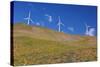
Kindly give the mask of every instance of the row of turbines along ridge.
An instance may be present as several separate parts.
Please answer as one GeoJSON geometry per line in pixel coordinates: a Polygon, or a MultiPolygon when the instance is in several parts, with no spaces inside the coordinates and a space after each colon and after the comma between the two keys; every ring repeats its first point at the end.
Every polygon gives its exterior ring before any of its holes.
{"type": "MultiPolygon", "coordinates": [[[[58,28],[58,32],[64,32],[61,30],[61,26],[65,26],[61,21],[60,16],[58,16],[58,23],[57,24],[58,28]]],[[[28,17],[27,17],[23,19],[27,20],[27,25],[31,24],[29,23],[34,23],[34,22],[31,18],[31,12],[29,10],[28,17]]],[[[89,30],[91,27],[92,26],[88,26],[85,22],[86,32],[85,30],[85,35],[89,36],[93,36],[91,35],[89,35],[89,30]]]]}

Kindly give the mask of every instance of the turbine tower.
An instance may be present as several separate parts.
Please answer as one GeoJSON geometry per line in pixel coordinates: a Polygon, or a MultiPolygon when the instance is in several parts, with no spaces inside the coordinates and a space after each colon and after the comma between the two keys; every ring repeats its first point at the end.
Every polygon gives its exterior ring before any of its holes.
{"type": "Polygon", "coordinates": [[[57,26],[58,24],[58,31],[61,32],[61,25],[63,25],[64,27],[64,25],[61,21],[60,16],[58,16],[58,20],[59,19],[57,26]]]}
{"type": "Polygon", "coordinates": [[[86,23],[85,26],[86,26],[86,30],[85,34],[89,36],[89,31],[90,25],[89,27],[86,23]]]}
{"type": "Polygon", "coordinates": [[[31,21],[33,24],[33,22],[30,16],[31,15],[30,10],[28,16],[29,17],[27,17],[23,19],[27,20],[27,24],[29,25],[31,21]]]}

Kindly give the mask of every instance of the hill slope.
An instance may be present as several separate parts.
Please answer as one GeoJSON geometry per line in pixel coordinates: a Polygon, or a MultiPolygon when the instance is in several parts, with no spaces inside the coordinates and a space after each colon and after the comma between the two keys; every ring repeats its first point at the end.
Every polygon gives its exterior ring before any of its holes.
{"type": "Polygon", "coordinates": [[[27,36],[39,39],[47,40],[58,41],[71,41],[69,40],[74,41],[81,40],[85,39],[86,41],[87,39],[93,41],[91,40],[95,40],[96,42],[96,37],[82,36],[76,35],[72,35],[66,34],[62,32],[59,32],[51,30],[46,28],[35,26],[30,26],[23,24],[17,24],[15,25],[14,26],[14,32],[16,32],[15,36],[23,36],[27,36]],[[23,34],[24,34],[25,35],[23,35],[23,34]]]}
{"type": "Polygon", "coordinates": [[[30,26],[23,24],[15,24],[14,27],[14,32],[13,30],[14,34],[13,36],[14,38],[14,65],[19,65],[36,64],[43,64],[56,63],[71,62],[88,61],[92,61],[96,60],[96,37],[82,36],[76,35],[72,35],[66,34],[62,32],[59,32],[48,29],[42,27],[34,26],[30,26]]]}

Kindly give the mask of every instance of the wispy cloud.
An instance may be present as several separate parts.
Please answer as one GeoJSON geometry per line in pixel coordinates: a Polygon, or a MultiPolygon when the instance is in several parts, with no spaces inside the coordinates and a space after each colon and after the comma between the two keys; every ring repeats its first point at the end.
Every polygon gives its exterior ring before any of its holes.
{"type": "Polygon", "coordinates": [[[95,34],[95,28],[90,28],[88,32],[89,37],[90,36],[94,36],[95,34]]]}
{"type": "Polygon", "coordinates": [[[72,32],[74,32],[74,28],[72,27],[70,27],[66,28],[72,32]]]}
{"type": "Polygon", "coordinates": [[[47,14],[44,15],[48,17],[48,21],[51,22],[52,22],[52,16],[51,16],[47,14]]]}
{"type": "Polygon", "coordinates": [[[38,22],[35,24],[38,26],[40,26],[40,23],[38,22]]]}

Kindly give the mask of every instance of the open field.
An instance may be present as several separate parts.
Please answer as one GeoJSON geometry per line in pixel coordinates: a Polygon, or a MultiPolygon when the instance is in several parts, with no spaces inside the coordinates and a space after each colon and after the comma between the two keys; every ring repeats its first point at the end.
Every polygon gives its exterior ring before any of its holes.
{"type": "Polygon", "coordinates": [[[14,63],[15,67],[17,65],[26,65],[43,64],[52,64],[56,63],[77,62],[94,61],[98,60],[97,59],[97,52],[96,37],[83,36],[75,35],[63,34],[65,33],[55,31],[48,29],[40,27],[34,26],[28,26],[24,24],[16,24],[15,26],[14,24],[14,29],[13,33],[14,32],[13,36],[14,42],[14,63]]]}

